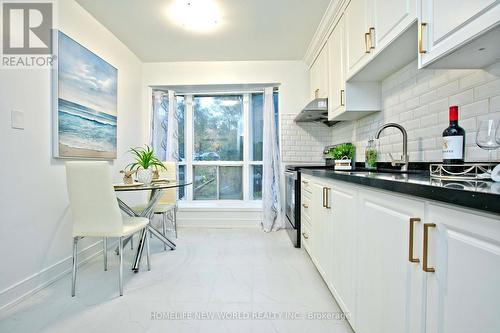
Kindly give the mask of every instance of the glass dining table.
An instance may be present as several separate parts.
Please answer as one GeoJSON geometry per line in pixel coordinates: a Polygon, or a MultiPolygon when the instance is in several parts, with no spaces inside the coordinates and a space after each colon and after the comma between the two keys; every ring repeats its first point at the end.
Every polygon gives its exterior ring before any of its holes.
{"type": "MultiPolygon", "coordinates": [[[[127,186],[119,185],[114,185],[115,192],[147,191],[151,191],[147,204],[143,208],[141,212],[137,212],[129,206],[121,199],[117,198],[120,207],[123,212],[132,217],[144,217],[150,219],[153,217],[155,207],[162,195],[162,192],[166,189],[177,188],[181,188],[192,184],[192,182],[176,181],[161,181],[150,183],[152,184],[136,185],[132,184],[127,186]]],[[[134,260],[132,270],[137,273],[139,270],[140,263],[146,240],[147,233],[145,229],[141,233],[134,260]]],[[[171,250],[175,250],[176,244],[165,235],[159,231],[150,223],[148,227],[149,232],[168,246],[171,250]]],[[[132,237],[128,237],[123,244],[124,247],[130,241],[132,237]]]]}

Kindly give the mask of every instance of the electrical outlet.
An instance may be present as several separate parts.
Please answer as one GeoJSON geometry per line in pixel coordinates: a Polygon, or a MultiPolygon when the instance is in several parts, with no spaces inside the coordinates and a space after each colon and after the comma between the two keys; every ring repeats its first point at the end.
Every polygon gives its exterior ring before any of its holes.
{"type": "Polygon", "coordinates": [[[24,112],[17,110],[12,110],[11,113],[11,128],[14,129],[19,129],[24,130],[24,112]]]}

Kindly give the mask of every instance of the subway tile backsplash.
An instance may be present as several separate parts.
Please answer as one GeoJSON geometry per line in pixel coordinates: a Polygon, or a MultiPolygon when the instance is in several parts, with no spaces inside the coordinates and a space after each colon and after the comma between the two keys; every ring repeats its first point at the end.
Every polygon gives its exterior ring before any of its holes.
{"type": "MultiPolygon", "coordinates": [[[[330,129],[332,133],[332,144],[350,141],[356,144],[358,161],[364,160],[364,150],[368,139],[373,137],[379,126],[388,122],[396,122],[405,127],[408,133],[408,149],[411,161],[441,161],[441,133],[448,125],[448,105],[459,105],[459,123],[466,131],[466,161],[486,161],[489,154],[475,145],[476,132],[480,120],[491,117],[500,119],[500,62],[485,69],[477,70],[439,70],[427,69],[417,70],[417,63],[414,61],[384,80],[382,84],[382,111],[353,122],[341,122],[330,129]]],[[[402,153],[401,134],[396,129],[388,129],[383,132],[380,142],[380,161],[390,161],[389,153],[398,158],[402,153]]],[[[500,155],[498,150],[493,156],[498,159],[500,155]]]]}
{"type": "Polygon", "coordinates": [[[284,162],[292,162],[307,163],[312,162],[323,163],[322,153],[324,146],[331,144],[333,137],[333,133],[330,128],[325,125],[316,123],[296,123],[292,120],[296,117],[296,114],[280,114],[281,141],[281,160],[284,162]]]}

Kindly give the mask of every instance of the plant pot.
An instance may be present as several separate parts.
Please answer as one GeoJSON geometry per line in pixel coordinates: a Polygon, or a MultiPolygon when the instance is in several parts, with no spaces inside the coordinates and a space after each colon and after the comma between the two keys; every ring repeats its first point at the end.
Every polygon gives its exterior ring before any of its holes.
{"type": "Polygon", "coordinates": [[[148,168],[149,169],[141,169],[137,170],[137,181],[145,184],[149,184],[151,183],[153,174],[152,169],[148,168]]]}

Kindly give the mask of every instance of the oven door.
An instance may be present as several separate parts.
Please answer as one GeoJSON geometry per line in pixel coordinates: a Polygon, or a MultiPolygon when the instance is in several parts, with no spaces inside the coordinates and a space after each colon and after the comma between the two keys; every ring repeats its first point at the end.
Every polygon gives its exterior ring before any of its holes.
{"type": "Polygon", "coordinates": [[[295,218],[296,190],[297,172],[286,171],[285,174],[286,185],[285,194],[285,214],[288,221],[292,226],[295,230],[296,226],[295,218]]]}

